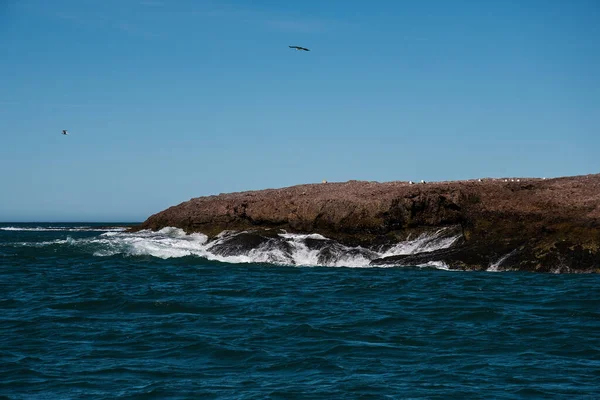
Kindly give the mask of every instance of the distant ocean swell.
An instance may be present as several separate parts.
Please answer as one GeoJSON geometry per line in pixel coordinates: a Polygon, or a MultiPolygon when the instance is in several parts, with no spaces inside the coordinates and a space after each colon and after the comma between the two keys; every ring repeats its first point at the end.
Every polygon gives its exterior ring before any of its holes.
{"type": "Polygon", "coordinates": [[[92,232],[122,232],[128,228],[122,227],[103,227],[81,226],[41,226],[33,227],[11,226],[3,226],[5,227],[0,227],[0,231],[13,231],[17,232],[21,231],[26,232],[92,232]]]}
{"type": "MultiPolygon", "coordinates": [[[[128,256],[150,256],[165,259],[193,256],[215,261],[231,263],[265,263],[281,265],[349,267],[368,267],[371,260],[384,257],[425,252],[450,247],[459,237],[443,235],[443,229],[433,234],[426,234],[397,244],[389,248],[378,250],[346,246],[318,234],[303,234],[281,233],[250,249],[240,248],[236,243],[236,237],[244,232],[224,232],[215,240],[209,242],[206,235],[197,233],[188,235],[181,229],[169,227],[156,232],[150,231],[142,231],[135,233],[125,232],[126,228],[120,227],[105,228],[80,226],[76,227],[18,227],[9,226],[0,228],[4,231],[43,232],[66,233],[66,237],[45,241],[17,241],[4,243],[4,246],[21,247],[41,247],[58,248],[66,246],[86,252],[98,257],[121,255],[128,256]],[[104,232],[97,235],[80,238],[69,236],[70,232],[104,232]]],[[[423,266],[448,269],[443,263],[430,263],[423,266]]]]}

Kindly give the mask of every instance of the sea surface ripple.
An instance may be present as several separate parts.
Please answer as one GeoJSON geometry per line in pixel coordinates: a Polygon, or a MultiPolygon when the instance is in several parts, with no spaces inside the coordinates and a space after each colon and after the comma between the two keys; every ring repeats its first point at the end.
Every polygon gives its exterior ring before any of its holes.
{"type": "Polygon", "coordinates": [[[40,229],[51,225],[32,225],[38,230],[16,230],[31,225],[0,224],[0,398],[17,399],[217,399],[444,398],[598,398],[600,386],[600,277],[596,275],[562,275],[504,272],[453,272],[430,268],[405,267],[383,268],[307,267],[252,263],[226,263],[195,256],[161,258],[148,255],[117,254],[100,256],[93,247],[74,246],[72,241],[96,237],[103,232],[119,232],[119,227],[62,225],[56,229],[40,229]]]}

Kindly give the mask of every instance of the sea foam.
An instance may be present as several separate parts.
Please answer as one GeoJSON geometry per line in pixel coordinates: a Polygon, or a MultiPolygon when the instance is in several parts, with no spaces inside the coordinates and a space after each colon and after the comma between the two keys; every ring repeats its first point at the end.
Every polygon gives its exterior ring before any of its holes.
{"type": "MultiPolygon", "coordinates": [[[[414,239],[401,242],[383,252],[358,246],[354,247],[346,246],[319,234],[297,234],[284,232],[267,239],[259,245],[249,250],[226,252],[216,250],[227,248],[235,237],[246,232],[224,232],[213,241],[209,241],[207,236],[199,233],[187,234],[182,229],[167,227],[155,232],[147,230],[131,233],[116,229],[92,237],[80,238],[68,237],[45,242],[19,242],[12,245],[37,247],[52,246],[73,246],[99,257],[106,257],[119,255],[128,256],[150,256],[163,259],[187,257],[200,257],[210,260],[231,263],[266,263],[279,265],[350,267],[370,267],[371,260],[383,257],[418,253],[450,247],[459,238],[443,236],[443,229],[429,235],[424,234],[414,239]]],[[[447,269],[446,265],[430,263],[422,266],[447,269]]]]}
{"type": "Polygon", "coordinates": [[[121,232],[126,230],[126,227],[105,227],[107,228],[84,226],[73,226],[69,227],[63,226],[33,227],[28,227],[8,226],[6,227],[0,227],[0,231],[19,231],[46,232],[59,232],[63,231],[68,232],[121,232]]]}

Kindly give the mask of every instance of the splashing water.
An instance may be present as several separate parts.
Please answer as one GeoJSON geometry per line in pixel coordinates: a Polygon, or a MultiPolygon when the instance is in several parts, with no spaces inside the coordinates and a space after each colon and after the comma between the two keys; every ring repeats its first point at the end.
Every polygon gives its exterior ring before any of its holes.
{"type": "MultiPolygon", "coordinates": [[[[179,228],[167,227],[155,232],[147,230],[134,233],[125,232],[121,229],[113,229],[96,236],[77,238],[69,237],[43,242],[23,242],[13,243],[14,246],[30,246],[34,247],[55,246],[71,246],[90,253],[98,257],[105,257],[118,255],[131,256],[150,256],[163,259],[193,256],[227,263],[265,263],[281,265],[353,267],[368,267],[371,260],[384,257],[425,252],[450,247],[460,236],[444,236],[444,228],[430,235],[424,234],[415,239],[399,243],[385,251],[378,251],[361,247],[349,247],[318,234],[304,234],[280,233],[264,240],[256,246],[247,249],[239,248],[232,244],[240,236],[249,232],[224,232],[214,240],[209,242],[208,237],[201,233],[187,234],[179,228]]],[[[445,265],[441,263],[430,263],[425,266],[446,269],[445,265]]],[[[74,228],[65,228],[64,231],[71,232],[74,228]]]]}

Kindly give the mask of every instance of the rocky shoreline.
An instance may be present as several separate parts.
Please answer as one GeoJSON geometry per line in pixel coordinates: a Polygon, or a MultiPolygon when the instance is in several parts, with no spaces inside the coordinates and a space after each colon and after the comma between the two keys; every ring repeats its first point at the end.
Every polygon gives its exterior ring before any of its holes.
{"type": "Polygon", "coordinates": [[[441,230],[456,238],[450,247],[428,251],[380,258],[370,261],[374,265],[420,265],[432,262],[442,262],[451,269],[468,270],[516,270],[563,273],[600,273],[600,174],[550,179],[522,178],[487,179],[413,184],[409,182],[374,182],[356,181],[301,185],[278,189],[242,192],[195,198],[153,215],[132,231],[145,229],[158,230],[169,226],[183,229],[187,233],[200,232],[212,239],[224,231],[247,232],[237,236],[235,248],[247,250],[255,249],[278,232],[315,233],[347,246],[381,250],[423,235],[432,235],[441,230]]]}

